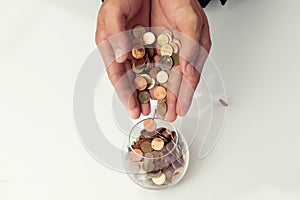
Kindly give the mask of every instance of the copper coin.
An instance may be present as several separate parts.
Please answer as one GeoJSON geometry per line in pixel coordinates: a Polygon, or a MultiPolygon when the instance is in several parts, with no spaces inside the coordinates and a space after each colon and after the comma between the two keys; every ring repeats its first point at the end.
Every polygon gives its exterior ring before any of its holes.
{"type": "Polygon", "coordinates": [[[144,141],[141,145],[141,150],[145,153],[147,153],[153,151],[152,146],[151,148],[151,143],[148,141],[144,141]]]}
{"type": "Polygon", "coordinates": [[[155,98],[155,99],[160,100],[164,100],[162,99],[166,98],[167,93],[166,89],[162,86],[156,86],[155,88],[154,86],[153,94],[155,98]]]}
{"type": "Polygon", "coordinates": [[[172,56],[173,52],[173,47],[171,45],[167,44],[166,44],[162,46],[160,50],[161,54],[161,55],[165,55],[172,56]]]}
{"type": "Polygon", "coordinates": [[[150,45],[154,43],[156,38],[155,37],[154,33],[150,32],[145,32],[147,33],[144,33],[143,37],[143,41],[144,41],[146,45],[150,45]]]}
{"type": "Polygon", "coordinates": [[[145,128],[148,132],[153,132],[156,128],[156,122],[152,119],[151,118],[149,119],[144,120],[143,124],[145,128]]]}
{"type": "Polygon", "coordinates": [[[159,67],[155,67],[151,69],[149,73],[150,77],[155,78],[156,78],[157,73],[162,69],[159,67]]]}
{"type": "Polygon", "coordinates": [[[141,91],[146,89],[147,87],[147,80],[144,78],[140,76],[138,78],[137,76],[134,80],[134,84],[136,88],[137,89],[141,91]]]}
{"type": "Polygon", "coordinates": [[[146,63],[146,59],[147,58],[143,57],[139,59],[136,59],[134,62],[134,63],[136,67],[143,67],[146,63]]]}
{"type": "Polygon", "coordinates": [[[163,33],[162,33],[158,35],[157,39],[157,43],[161,46],[168,44],[170,41],[169,37],[167,37],[169,36],[163,33]]]}
{"type": "Polygon", "coordinates": [[[130,155],[130,159],[135,162],[141,161],[142,160],[143,152],[139,149],[132,149],[134,150],[129,153],[130,155]]]}
{"type": "Polygon", "coordinates": [[[222,105],[226,107],[228,107],[228,103],[224,100],[223,99],[219,99],[219,101],[221,104],[222,105]]]}
{"type": "Polygon", "coordinates": [[[132,31],[134,37],[137,38],[141,36],[145,33],[146,33],[146,29],[142,26],[140,25],[138,25],[134,27],[132,31]]]}
{"type": "Polygon", "coordinates": [[[169,78],[169,76],[167,72],[162,70],[158,72],[156,76],[156,79],[158,83],[163,84],[167,82],[169,78]]]}
{"type": "Polygon", "coordinates": [[[171,57],[167,55],[163,55],[165,56],[161,56],[159,60],[159,67],[163,70],[167,71],[171,69],[173,65],[173,61],[171,57]]]}
{"type": "Polygon", "coordinates": [[[158,115],[163,116],[166,114],[167,110],[167,106],[166,102],[162,101],[158,103],[157,106],[157,111],[158,115]]]}
{"type": "Polygon", "coordinates": [[[144,57],[145,55],[145,49],[141,46],[135,46],[134,48],[133,46],[132,52],[132,56],[137,59],[140,59],[144,57]]]}
{"type": "Polygon", "coordinates": [[[164,184],[165,180],[166,182],[166,178],[165,174],[161,174],[159,177],[153,178],[152,179],[153,183],[156,185],[160,185],[164,184]]]}
{"type": "Polygon", "coordinates": [[[179,174],[175,174],[177,175],[173,175],[171,179],[172,183],[174,183],[178,181],[181,177],[183,175],[179,174]]]}
{"type": "Polygon", "coordinates": [[[157,150],[161,150],[164,146],[164,141],[160,138],[154,138],[151,143],[151,145],[153,149],[159,151],[157,150]]]}
{"type": "Polygon", "coordinates": [[[143,91],[139,93],[139,101],[142,103],[148,103],[150,100],[150,96],[149,92],[145,91],[143,91]]]}

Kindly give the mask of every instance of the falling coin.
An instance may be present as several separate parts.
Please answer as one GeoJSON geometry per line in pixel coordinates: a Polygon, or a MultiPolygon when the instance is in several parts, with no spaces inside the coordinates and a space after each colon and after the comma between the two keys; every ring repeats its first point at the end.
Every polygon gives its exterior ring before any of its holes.
{"type": "Polygon", "coordinates": [[[162,173],[159,177],[153,178],[152,179],[153,183],[157,185],[161,185],[164,184],[164,183],[166,180],[165,174],[162,173]]]}
{"type": "Polygon", "coordinates": [[[156,86],[156,88],[155,86],[153,90],[153,94],[155,98],[155,99],[160,100],[162,100],[166,97],[167,93],[166,89],[162,86],[156,86]]]}
{"type": "Polygon", "coordinates": [[[143,123],[144,127],[145,127],[146,131],[151,132],[155,131],[156,127],[156,123],[153,119],[149,118],[150,119],[146,119],[143,123]]]}
{"type": "Polygon", "coordinates": [[[157,106],[157,111],[158,115],[163,116],[166,114],[167,110],[167,106],[166,102],[162,101],[158,103],[157,106]]]}
{"type": "Polygon", "coordinates": [[[141,46],[135,46],[134,48],[133,46],[132,52],[132,56],[137,59],[140,59],[144,57],[145,53],[145,49],[141,46]]]}
{"type": "Polygon", "coordinates": [[[160,50],[161,54],[161,55],[165,55],[172,56],[173,52],[173,49],[171,45],[167,44],[166,44],[162,46],[160,50]]]}
{"type": "Polygon", "coordinates": [[[144,44],[144,42],[142,38],[138,37],[139,38],[133,38],[132,43],[131,41],[132,45],[133,46],[143,46],[144,44]]]}
{"type": "Polygon", "coordinates": [[[173,61],[171,57],[167,55],[164,55],[160,57],[159,61],[159,65],[161,69],[167,71],[171,69],[173,65],[173,61]]]}
{"type": "Polygon", "coordinates": [[[146,32],[143,36],[143,41],[144,41],[146,45],[150,45],[154,43],[155,41],[155,37],[154,33],[150,32],[146,32]]]}
{"type": "Polygon", "coordinates": [[[162,149],[164,146],[164,141],[160,138],[154,138],[151,143],[151,146],[154,150],[158,150],[157,151],[162,149]]]}
{"type": "Polygon", "coordinates": [[[165,34],[161,33],[163,34],[159,34],[157,38],[157,43],[161,46],[168,44],[170,42],[169,37],[165,34]]]}
{"type": "Polygon", "coordinates": [[[224,101],[226,100],[220,99],[219,100],[220,104],[226,107],[228,107],[228,103],[226,102],[224,101]]]}
{"type": "Polygon", "coordinates": [[[169,77],[167,72],[162,70],[163,71],[159,71],[156,76],[156,80],[161,84],[163,84],[167,82],[169,77]]]}
{"type": "Polygon", "coordinates": [[[148,90],[149,88],[149,90],[153,88],[155,86],[156,82],[154,78],[151,78],[151,82],[150,83],[147,87],[148,90]]]}
{"type": "Polygon", "coordinates": [[[147,87],[147,80],[144,78],[140,76],[138,78],[137,76],[134,80],[134,84],[136,88],[137,89],[141,91],[141,90],[145,90],[147,87]]]}
{"type": "Polygon", "coordinates": [[[169,39],[169,43],[172,41],[173,37],[173,33],[170,29],[166,29],[162,31],[162,34],[166,34],[167,35],[169,39]]]}
{"type": "Polygon", "coordinates": [[[147,74],[141,74],[140,77],[143,77],[145,79],[147,83],[147,88],[150,83],[151,85],[151,77],[147,74]]]}
{"type": "Polygon", "coordinates": [[[133,30],[133,35],[136,39],[137,38],[141,36],[145,33],[146,33],[146,29],[142,26],[140,25],[138,25],[134,27],[133,30]]]}
{"type": "Polygon", "coordinates": [[[135,74],[139,74],[143,72],[144,71],[144,67],[142,66],[138,66],[137,68],[135,64],[132,65],[132,70],[135,74]]]}
{"type": "Polygon", "coordinates": [[[139,101],[142,103],[148,103],[150,100],[150,96],[149,92],[145,91],[143,91],[139,93],[139,101]]]}
{"type": "Polygon", "coordinates": [[[179,52],[179,48],[177,44],[173,42],[171,42],[170,45],[171,45],[173,49],[173,53],[177,54],[179,52]]]}
{"type": "Polygon", "coordinates": [[[181,44],[180,40],[176,39],[173,39],[172,42],[173,43],[177,44],[177,45],[180,49],[182,45],[181,44]]]}

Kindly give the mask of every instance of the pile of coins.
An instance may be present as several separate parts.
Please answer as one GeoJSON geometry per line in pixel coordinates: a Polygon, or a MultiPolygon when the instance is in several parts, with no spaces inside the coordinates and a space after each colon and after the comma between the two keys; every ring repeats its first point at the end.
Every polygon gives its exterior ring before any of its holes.
{"type": "Polygon", "coordinates": [[[178,182],[183,175],[187,166],[188,158],[187,148],[182,141],[180,136],[174,131],[172,131],[164,127],[158,127],[154,119],[150,118],[143,121],[143,128],[140,132],[135,141],[128,147],[128,151],[125,157],[125,166],[128,171],[136,182],[141,185],[148,188],[161,188],[172,185],[178,182]]]}
{"type": "Polygon", "coordinates": [[[138,99],[142,104],[147,103],[151,100],[150,99],[158,100],[156,113],[160,116],[164,116],[167,111],[167,106],[166,102],[167,90],[166,88],[169,77],[169,73],[173,66],[179,65],[179,55],[178,55],[181,45],[181,41],[173,37],[173,33],[171,30],[167,29],[162,30],[157,36],[152,32],[146,30],[143,26],[137,25],[132,31],[133,38],[132,43],[132,50],[131,52],[134,59],[132,65],[132,70],[135,74],[134,85],[139,92],[138,99]]]}

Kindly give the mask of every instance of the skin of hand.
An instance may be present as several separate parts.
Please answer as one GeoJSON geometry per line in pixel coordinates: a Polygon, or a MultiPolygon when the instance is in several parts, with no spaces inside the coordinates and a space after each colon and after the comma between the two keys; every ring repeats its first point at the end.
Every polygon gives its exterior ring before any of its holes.
{"type": "Polygon", "coordinates": [[[199,82],[202,69],[211,47],[211,43],[208,20],[201,6],[197,0],[172,0],[172,3],[166,0],[151,0],[151,27],[162,27],[177,31],[180,33],[178,37],[181,35],[186,35],[180,38],[182,45],[179,53],[180,57],[180,65],[173,67],[169,75],[167,99],[168,110],[165,117],[166,120],[172,122],[179,116],[183,116],[187,113],[191,103],[194,92],[199,82]]]}
{"type": "Polygon", "coordinates": [[[105,61],[108,76],[112,84],[115,88],[121,100],[126,106],[131,117],[135,119],[139,117],[141,113],[147,116],[150,112],[150,104],[140,104],[137,97],[137,93],[132,85],[133,74],[130,74],[131,65],[129,61],[130,57],[130,43],[129,38],[125,31],[131,29],[138,24],[139,24],[145,27],[150,27],[150,0],[105,0],[98,13],[97,26],[95,37],[95,41],[101,54],[105,61]]]}

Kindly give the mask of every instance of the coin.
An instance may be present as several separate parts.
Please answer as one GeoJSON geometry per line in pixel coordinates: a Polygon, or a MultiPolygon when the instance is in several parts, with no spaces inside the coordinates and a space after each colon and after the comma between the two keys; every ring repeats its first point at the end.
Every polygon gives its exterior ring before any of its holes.
{"type": "Polygon", "coordinates": [[[171,69],[173,65],[173,61],[171,57],[167,55],[164,55],[160,57],[159,61],[159,65],[161,69],[166,71],[171,69]]]}
{"type": "Polygon", "coordinates": [[[162,86],[156,86],[155,88],[154,86],[153,94],[155,98],[155,99],[160,100],[162,100],[166,97],[167,93],[166,89],[162,86]]]}
{"type": "Polygon", "coordinates": [[[153,149],[159,151],[157,150],[161,150],[164,146],[164,141],[160,138],[154,138],[151,143],[151,145],[153,149]]]}
{"type": "Polygon", "coordinates": [[[147,87],[147,80],[144,78],[140,76],[138,78],[137,76],[134,80],[134,84],[136,88],[137,89],[141,91],[141,90],[145,90],[147,87]]]}
{"type": "Polygon", "coordinates": [[[153,88],[154,87],[156,82],[154,78],[151,78],[151,82],[150,83],[147,87],[148,90],[149,88],[149,90],[153,88]]]}
{"type": "Polygon", "coordinates": [[[228,107],[228,103],[226,102],[224,101],[226,100],[220,99],[219,100],[220,104],[226,107],[228,107]]]}
{"type": "Polygon", "coordinates": [[[179,48],[177,44],[173,42],[171,42],[170,45],[171,45],[173,49],[173,53],[177,54],[179,52],[179,48]]]}
{"type": "Polygon", "coordinates": [[[157,73],[162,69],[159,67],[155,67],[153,68],[149,71],[149,73],[150,77],[155,78],[156,78],[157,73]]]}
{"type": "Polygon", "coordinates": [[[157,43],[161,46],[168,44],[170,42],[169,38],[166,34],[162,33],[158,35],[157,39],[157,43]]]}
{"type": "Polygon", "coordinates": [[[153,178],[152,179],[153,183],[157,185],[161,185],[164,184],[164,183],[166,180],[165,174],[162,173],[159,177],[153,178]]]}
{"type": "Polygon", "coordinates": [[[178,54],[172,54],[172,56],[171,56],[173,60],[173,66],[175,66],[180,65],[179,56],[178,54]]]}
{"type": "Polygon", "coordinates": [[[139,38],[133,38],[132,43],[131,41],[132,45],[133,46],[143,46],[144,44],[144,42],[142,38],[138,37],[139,38]]]}
{"type": "Polygon", "coordinates": [[[147,88],[150,83],[151,85],[151,77],[147,74],[142,74],[139,76],[145,79],[147,83],[147,88]]]}
{"type": "Polygon", "coordinates": [[[156,80],[161,84],[163,84],[167,82],[169,77],[167,72],[162,70],[163,71],[159,71],[156,76],[156,80]]]}
{"type": "Polygon", "coordinates": [[[142,160],[143,152],[139,149],[132,149],[134,150],[130,151],[129,156],[130,154],[130,159],[135,162],[141,161],[142,160]]]}
{"type": "Polygon", "coordinates": [[[172,46],[168,44],[163,44],[165,45],[161,46],[160,53],[161,51],[161,55],[166,55],[171,56],[173,54],[173,50],[172,46]]]}
{"type": "Polygon", "coordinates": [[[146,131],[151,132],[153,132],[156,128],[156,123],[153,119],[149,118],[150,119],[146,119],[143,123],[144,127],[145,127],[146,131]]]}
{"type": "Polygon", "coordinates": [[[132,70],[135,74],[139,74],[143,72],[144,70],[143,64],[142,66],[135,67],[137,66],[134,64],[132,66],[132,70]]]}
{"type": "Polygon", "coordinates": [[[144,57],[145,53],[145,49],[141,46],[135,46],[134,48],[133,46],[132,52],[132,56],[137,59],[140,59],[144,57]]]}
{"type": "Polygon", "coordinates": [[[182,174],[184,170],[184,167],[178,167],[180,168],[176,168],[173,173],[173,175],[180,174],[182,174]]]}
{"type": "Polygon", "coordinates": [[[143,36],[143,41],[144,41],[146,45],[150,45],[154,43],[155,41],[155,37],[154,33],[150,32],[146,32],[143,36]]]}
{"type": "Polygon", "coordinates": [[[133,35],[136,39],[137,38],[141,36],[145,33],[146,33],[146,29],[142,26],[140,25],[138,25],[134,27],[133,30],[133,35]]]}
{"type": "Polygon", "coordinates": [[[180,49],[182,46],[180,40],[174,38],[172,41],[172,43],[178,44],[177,45],[180,49]]]}
{"type": "Polygon", "coordinates": [[[146,141],[142,143],[141,146],[141,150],[145,153],[147,153],[153,151],[152,146],[151,148],[151,143],[148,141],[146,141]]]}
{"type": "Polygon", "coordinates": [[[134,62],[134,63],[136,67],[140,67],[145,65],[146,61],[146,59],[147,58],[143,57],[139,59],[136,59],[134,62]]]}
{"type": "Polygon", "coordinates": [[[148,162],[144,162],[142,166],[145,171],[148,172],[154,171],[152,170],[156,167],[155,166],[153,162],[146,161],[148,162]]]}
{"type": "Polygon", "coordinates": [[[173,175],[171,179],[172,183],[174,183],[178,181],[182,175],[180,174],[175,174],[177,175],[173,175]]]}
{"type": "Polygon", "coordinates": [[[167,110],[167,106],[166,102],[162,101],[158,103],[157,106],[157,111],[158,115],[163,116],[166,114],[167,110]]]}
{"type": "Polygon", "coordinates": [[[152,160],[154,157],[154,155],[150,152],[146,153],[145,153],[144,157],[148,159],[150,161],[154,161],[152,160]]]}
{"type": "Polygon", "coordinates": [[[139,93],[139,101],[142,103],[148,103],[150,100],[150,96],[149,92],[145,91],[143,91],[139,93]]]}
{"type": "Polygon", "coordinates": [[[167,35],[169,39],[169,43],[172,41],[173,37],[173,33],[170,29],[166,29],[162,31],[162,34],[166,34],[167,35]]]}

